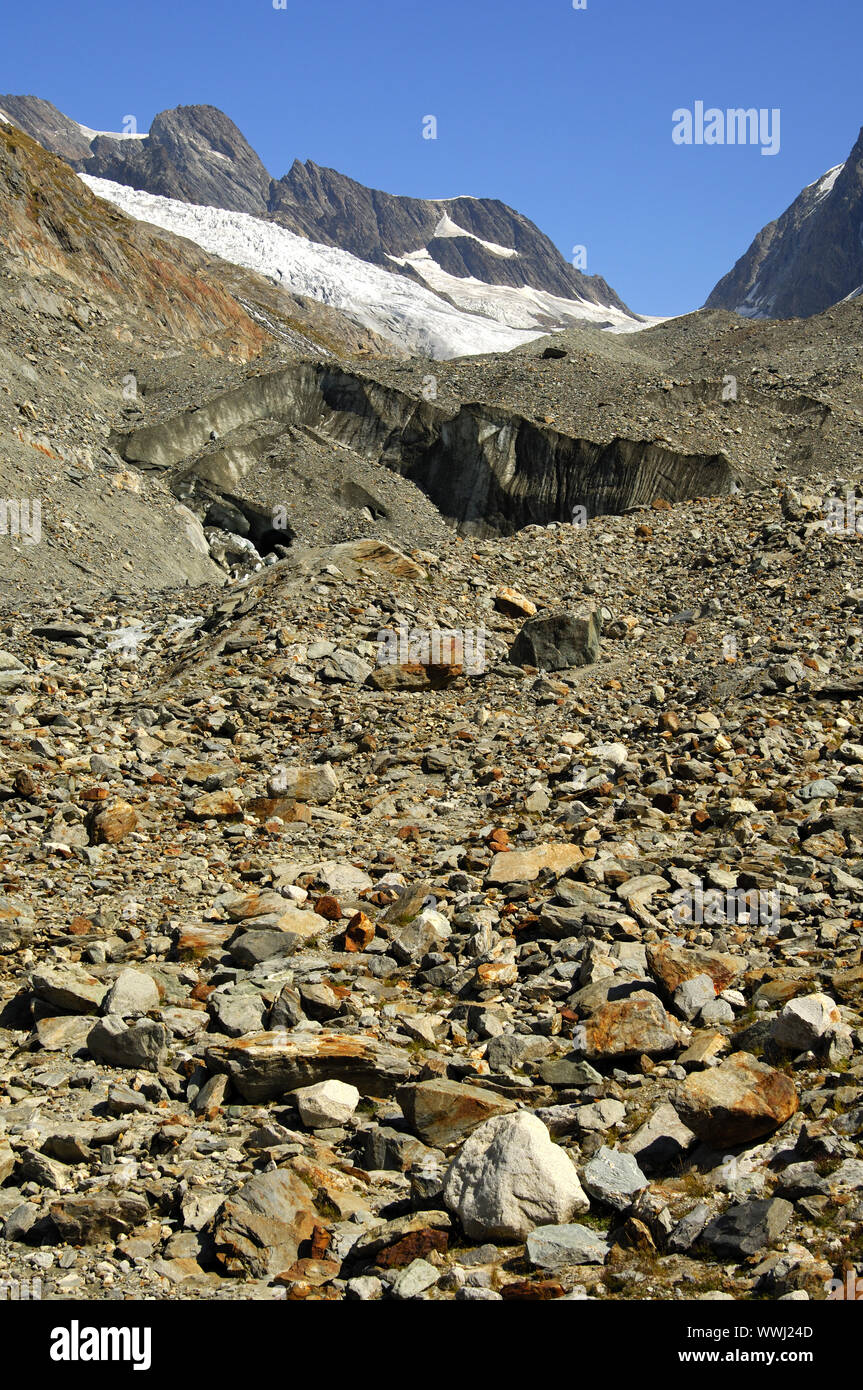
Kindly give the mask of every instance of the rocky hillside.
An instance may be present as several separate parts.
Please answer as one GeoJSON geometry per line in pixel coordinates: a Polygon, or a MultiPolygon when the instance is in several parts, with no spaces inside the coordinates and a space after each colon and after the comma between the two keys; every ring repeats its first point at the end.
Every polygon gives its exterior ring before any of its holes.
{"type": "Polygon", "coordinates": [[[134,580],[143,586],[220,580],[224,573],[213,565],[198,520],[157,482],[130,472],[109,442],[116,420],[137,420],[144,398],[157,396],[164,376],[174,384],[185,376],[214,386],[253,364],[305,353],[370,355],[380,350],[379,341],[332,310],[294,298],[254,275],[206,256],[197,247],[136,222],[94,197],[69,167],[15,128],[0,126],[0,496],[40,499],[45,543],[29,547],[4,534],[0,548],[0,577],[15,588],[32,589],[47,583],[75,584],[82,573],[134,580]]]}
{"type": "MultiPolygon", "coordinates": [[[[545,1301],[823,1300],[863,1257],[863,742],[863,297],[809,318],[754,322],[713,309],[620,337],[583,325],[508,352],[441,362],[395,354],[332,307],[313,303],[98,200],[65,162],[13,126],[0,124],[0,1283],[39,1279],[44,1300],[545,1301]]],[[[252,195],[255,165],[238,151],[236,192],[252,195]]]]}
{"type": "Polygon", "coordinates": [[[729,309],[751,318],[810,317],[863,290],[863,129],[846,162],[832,169],[806,188],[780,218],[764,227],[734,267],[714,288],[704,307],[729,309]]]}
{"type": "Polygon", "coordinates": [[[4,896],[0,898],[0,1276],[22,1278],[40,1270],[47,1297],[493,1301],[823,1297],[844,1261],[859,1256],[859,1136],[863,1122],[861,746],[856,740],[863,681],[859,545],[825,527],[822,497],[769,487],[754,493],[521,532],[504,543],[446,540],[410,557],[378,542],[303,547],[225,594],[41,599],[5,613],[1,677],[9,717],[0,752],[4,896]],[[470,672],[458,649],[435,657],[428,639],[438,629],[471,646],[470,672]]]}

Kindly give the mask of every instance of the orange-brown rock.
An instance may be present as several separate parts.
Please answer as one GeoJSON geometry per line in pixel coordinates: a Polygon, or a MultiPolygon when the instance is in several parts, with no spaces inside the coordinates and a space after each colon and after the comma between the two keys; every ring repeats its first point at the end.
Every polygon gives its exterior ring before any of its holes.
{"type": "Polygon", "coordinates": [[[139,826],[139,819],[135,808],[128,802],[120,798],[113,798],[92,814],[89,824],[91,844],[118,844],[139,826]]]}
{"type": "Polygon", "coordinates": [[[667,1013],[657,996],[647,991],[640,990],[625,998],[608,1001],[584,1022],[582,1040],[587,1057],[606,1058],[642,1054],[664,1054],[674,1049],[682,1039],[679,1023],[667,1013]]]}
{"type": "Polygon", "coordinates": [[[411,1263],[414,1259],[427,1257],[434,1250],[443,1255],[447,1253],[449,1237],[447,1231],[428,1228],[411,1232],[379,1252],[375,1258],[375,1263],[382,1268],[399,1268],[411,1263]]]}
{"type": "Polygon", "coordinates": [[[347,952],[363,952],[375,937],[375,925],[362,911],[358,911],[350,920],[345,929],[341,943],[341,948],[347,952]]]}
{"type": "Polygon", "coordinates": [[[649,970],[658,983],[672,996],[679,985],[700,975],[706,974],[712,979],[717,994],[730,987],[740,976],[747,966],[744,959],[719,952],[691,947],[685,948],[665,943],[660,945],[648,948],[647,955],[649,970]]]}
{"type": "Polygon", "coordinates": [[[222,789],[213,792],[204,794],[195,801],[191,809],[191,815],[195,820],[218,819],[228,819],[239,818],[243,813],[243,807],[234,792],[229,789],[222,789]]]}
{"type": "Polygon", "coordinates": [[[791,1077],[759,1061],[748,1053],[740,1052],[713,1068],[691,1074],[683,1085],[674,1106],[684,1122],[701,1140],[718,1147],[749,1143],[771,1133],[790,1118],[798,1108],[797,1090],[791,1077]]]}

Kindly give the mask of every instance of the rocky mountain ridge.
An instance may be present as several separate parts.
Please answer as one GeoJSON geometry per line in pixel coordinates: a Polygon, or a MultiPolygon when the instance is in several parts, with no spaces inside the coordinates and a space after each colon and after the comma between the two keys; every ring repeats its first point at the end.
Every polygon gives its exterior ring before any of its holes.
{"type": "Polygon", "coordinates": [[[338,247],[396,273],[412,273],[396,259],[425,251],[448,275],[475,277],[489,285],[528,286],[565,299],[580,299],[631,313],[600,276],[586,276],[566,262],[554,245],[528,219],[497,200],[485,198],[427,200],[398,196],[371,189],[335,171],[297,160],[283,178],[273,178],[235,125],[224,113],[208,105],[181,107],[159,113],[143,138],[80,134],[80,128],[42,99],[10,95],[0,96],[0,108],[37,140],[84,172],[164,197],[241,212],[271,220],[314,241],[338,247]]]}
{"type": "Polygon", "coordinates": [[[863,293],[863,128],[847,160],[808,186],[778,219],[764,227],[730,272],[716,285],[704,307],[729,309],[751,318],[787,318],[812,316],[851,296],[863,293]]]}

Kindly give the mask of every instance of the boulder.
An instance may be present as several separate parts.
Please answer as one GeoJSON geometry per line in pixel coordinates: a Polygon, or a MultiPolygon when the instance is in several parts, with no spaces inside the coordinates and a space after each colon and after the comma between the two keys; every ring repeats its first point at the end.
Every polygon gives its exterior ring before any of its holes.
{"type": "Polygon", "coordinates": [[[408,1124],[423,1142],[434,1147],[443,1147],[457,1142],[490,1118],[512,1112],[515,1108],[514,1103],[488,1090],[468,1084],[446,1079],[435,1079],[398,1088],[397,1098],[408,1124]]]}
{"type": "Polygon", "coordinates": [[[740,1051],[712,1069],[691,1074],[684,1083],[675,1104],[683,1123],[702,1140],[718,1148],[746,1144],[773,1132],[797,1111],[798,1097],[792,1078],[740,1051]]]}
{"type": "Polygon", "coordinates": [[[66,1011],[78,1014],[98,1014],[108,990],[108,985],[90,975],[82,966],[71,964],[66,966],[42,967],[35,971],[31,978],[31,986],[37,998],[66,1011]]]}
{"type": "Polygon", "coordinates": [[[298,1090],[294,1095],[303,1124],[310,1128],[321,1128],[343,1125],[353,1114],[361,1098],[359,1090],[354,1086],[335,1079],[331,1079],[298,1090]]]}
{"type": "Polygon", "coordinates": [[[339,788],[339,780],[330,762],[327,762],[310,767],[282,768],[269,778],[267,785],[268,794],[272,797],[287,798],[294,801],[315,805],[323,805],[332,800],[339,788]]]}
{"type": "Polygon", "coordinates": [[[773,1023],[770,1032],[771,1041],[780,1048],[795,1053],[804,1052],[819,1047],[825,1039],[837,1032],[843,1025],[838,1005],[824,993],[815,993],[790,1000],[773,1023]]]}
{"type": "Polygon", "coordinates": [[[577,1044],[586,1056],[593,1059],[645,1054],[662,1054],[672,1051],[681,1041],[680,1025],[666,1012],[657,996],[645,990],[637,990],[625,998],[607,1001],[580,1026],[577,1044]]]}
{"type": "Polygon", "coordinates": [[[648,1180],[640,1170],[637,1160],[632,1154],[602,1146],[582,1171],[583,1184],[588,1194],[598,1201],[619,1211],[625,1211],[632,1203],[637,1193],[648,1186],[648,1180]]]}
{"type": "Polygon", "coordinates": [[[124,1018],[147,1013],[159,1007],[160,998],[158,989],[152,977],[142,971],[131,969],[124,969],[113,983],[101,1006],[104,1015],[114,1015],[124,1018]]]}
{"type": "Polygon", "coordinates": [[[522,1241],[539,1225],[566,1224],[573,1215],[589,1211],[589,1202],[581,1187],[575,1168],[565,1150],[554,1144],[544,1124],[532,1114],[521,1111],[487,1120],[471,1133],[445,1177],[444,1202],[448,1209],[456,1214],[467,1236],[477,1240],[522,1241]]]}
{"type": "Polygon", "coordinates": [[[601,623],[598,611],[593,608],[584,611],[560,610],[529,619],[524,625],[511,646],[509,658],[514,665],[527,665],[550,671],[581,667],[594,663],[599,656],[601,623]]]}
{"type": "Polygon", "coordinates": [[[212,1231],[217,1257],[226,1273],[255,1278],[271,1277],[288,1269],[299,1257],[300,1246],[311,1238],[320,1221],[309,1186],[293,1171],[276,1169],[258,1175],[249,1180],[236,1195],[227,1200],[215,1220],[212,1231]]]}
{"type": "Polygon", "coordinates": [[[112,1015],[99,1020],[87,1036],[87,1049],[94,1059],[116,1066],[135,1069],[142,1068],[155,1070],[165,1062],[167,1054],[168,1030],[164,1025],[145,1017],[127,1025],[122,1018],[112,1015]]]}
{"type": "Polygon", "coordinates": [[[794,1209],[791,1203],[780,1198],[766,1200],[751,1200],[732,1206],[705,1226],[700,1239],[718,1256],[740,1260],[755,1254],[776,1240],[794,1215],[794,1209]]]}
{"type": "Polygon", "coordinates": [[[572,866],[581,863],[585,853],[575,844],[563,844],[559,845],[543,844],[530,850],[518,851],[505,851],[495,854],[487,874],[487,882],[491,885],[503,885],[511,883],[533,882],[543,870],[549,869],[561,875],[572,866]]]}
{"type": "Polygon", "coordinates": [[[531,1232],[527,1239],[526,1252],[529,1262],[536,1267],[548,1270],[557,1270],[571,1265],[604,1264],[611,1248],[601,1233],[576,1223],[571,1224],[543,1226],[531,1232]]]}

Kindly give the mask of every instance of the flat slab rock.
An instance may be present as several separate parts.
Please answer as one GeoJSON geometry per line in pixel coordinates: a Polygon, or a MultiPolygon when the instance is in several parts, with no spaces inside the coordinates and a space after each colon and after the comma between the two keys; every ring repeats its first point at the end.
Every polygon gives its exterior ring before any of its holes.
{"type": "Polygon", "coordinates": [[[545,844],[526,851],[504,851],[495,855],[488,870],[487,879],[488,884],[506,884],[516,882],[532,882],[546,868],[558,873],[563,873],[572,866],[582,862],[585,856],[582,848],[573,844],[545,844]]]}
{"type": "Polygon", "coordinates": [[[285,1031],[257,1033],[213,1045],[206,1050],[207,1065],[212,1071],[226,1073],[241,1096],[250,1103],[276,1098],[301,1087],[333,1078],[354,1085],[363,1095],[382,1096],[391,1094],[399,1084],[410,1079],[411,1058],[409,1053],[366,1036],[336,1032],[325,1032],[314,1034],[285,1031]]]}
{"type": "Polygon", "coordinates": [[[494,1116],[512,1112],[515,1108],[514,1103],[490,1091],[464,1083],[443,1079],[435,1079],[398,1088],[397,1098],[409,1125],[424,1143],[437,1147],[444,1147],[458,1141],[484,1121],[494,1116]]]}
{"type": "Polygon", "coordinates": [[[126,1234],[145,1221],[150,1213],[146,1199],[134,1193],[116,1194],[102,1193],[66,1196],[52,1203],[50,1209],[50,1217],[60,1240],[71,1245],[96,1244],[126,1234]]]}
{"type": "Polygon", "coordinates": [[[571,1266],[590,1264],[604,1264],[611,1248],[602,1233],[577,1223],[562,1225],[551,1225],[537,1228],[527,1238],[527,1257],[533,1266],[548,1270],[555,1270],[571,1266]]]}

